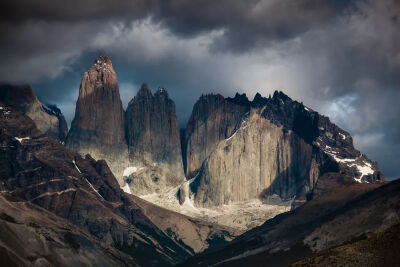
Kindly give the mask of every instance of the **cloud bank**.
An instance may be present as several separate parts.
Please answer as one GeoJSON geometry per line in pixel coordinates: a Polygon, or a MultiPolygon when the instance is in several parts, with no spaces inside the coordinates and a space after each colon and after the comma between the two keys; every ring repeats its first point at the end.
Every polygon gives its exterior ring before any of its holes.
{"type": "Polygon", "coordinates": [[[135,94],[141,82],[147,81],[153,89],[164,85],[176,103],[181,126],[185,125],[194,103],[202,93],[216,92],[229,97],[237,91],[246,93],[251,99],[257,91],[266,96],[276,90],[282,90],[293,98],[330,117],[333,121],[353,135],[357,147],[371,158],[378,161],[385,175],[390,178],[400,177],[400,168],[397,160],[400,156],[400,104],[400,23],[400,3],[395,0],[374,1],[370,0],[347,1],[343,0],[310,0],[288,1],[277,0],[223,1],[164,1],[160,0],[111,2],[106,0],[72,1],[62,5],[57,1],[43,0],[32,1],[23,0],[0,3],[0,32],[3,37],[0,41],[0,55],[3,62],[0,66],[0,80],[15,83],[31,83],[42,101],[57,104],[65,114],[68,120],[72,120],[81,76],[91,65],[96,55],[105,54],[111,57],[120,83],[122,100],[125,105],[135,94]]]}

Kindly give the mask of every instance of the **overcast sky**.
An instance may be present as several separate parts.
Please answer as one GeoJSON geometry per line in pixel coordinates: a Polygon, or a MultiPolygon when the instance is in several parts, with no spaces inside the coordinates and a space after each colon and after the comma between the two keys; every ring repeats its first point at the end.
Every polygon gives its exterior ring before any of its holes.
{"type": "Polygon", "coordinates": [[[110,56],[118,76],[122,101],[125,107],[143,81],[147,82],[154,91],[160,86],[165,87],[176,104],[180,125],[184,128],[194,103],[201,94],[212,92],[230,96],[237,92],[245,92],[251,100],[257,91],[266,96],[276,90],[281,90],[293,98],[329,117],[334,122],[353,135],[356,148],[378,162],[386,178],[400,178],[400,0],[363,1],[329,0],[231,0],[221,1],[207,0],[175,1],[153,0],[131,1],[85,0],[58,1],[50,0],[22,0],[17,1],[1,1],[0,6],[0,56],[2,60],[0,67],[0,81],[14,83],[30,83],[40,99],[44,102],[59,105],[69,123],[73,117],[80,82],[83,72],[89,69],[97,55],[104,54],[110,56]]]}

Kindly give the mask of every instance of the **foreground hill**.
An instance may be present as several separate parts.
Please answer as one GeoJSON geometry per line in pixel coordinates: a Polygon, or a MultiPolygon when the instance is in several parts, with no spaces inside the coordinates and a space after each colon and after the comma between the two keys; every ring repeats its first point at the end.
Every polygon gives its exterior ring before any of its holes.
{"type": "Polygon", "coordinates": [[[365,239],[352,242],[348,244],[319,253],[316,256],[302,260],[293,264],[294,267],[309,266],[398,266],[400,262],[400,225],[397,224],[382,232],[368,234],[364,237],[365,239]]]}
{"type": "Polygon", "coordinates": [[[100,241],[88,233],[67,220],[60,217],[38,206],[28,202],[14,201],[7,200],[4,196],[0,195],[0,261],[3,266],[47,266],[51,265],[56,266],[84,265],[89,266],[127,266],[128,262],[131,266],[138,266],[137,262],[133,258],[122,252],[100,241]]]}
{"type": "Polygon", "coordinates": [[[107,257],[101,265],[110,266],[117,264],[150,266],[155,265],[172,265],[208,247],[215,240],[230,240],[230,233],[223,228],[191,219],[185,216],[165,210],[123,192],[104,160],[97,161],[89,156],[83,158],[78,154],[67,150],[58,142],[41,133],[30,118],[6,104],[0,103],[0,193],[3,206],[15,207],[14,211],[6,209],[2,210],[2,233],[9,233],[0,236],[2,255],[16,264],[41,258],[54,265],[84,261],[98,256],[98,260],[107,257]],[[21,250],[21,236],[27,229],[33,239],[44,241],[37,243],[39,249],[35,250],[36,244],[21,250]],[[66,255],[64,259],[57,259],[50,255],[52,250],[46,249],[47,245],[53,246],[52,240],[65,249],[61,256],[66,255]],[[88,246],[97,251],[82,258],[88,246]],[[176,225],[161,225],[165,218],[176,225]],[[46,223],[50,219],[55,223],[46,223]],[[72,236],[64,236],[70,232],[72,236]],[[45,232],[52,232],[49,236],[45,232]]]}
{"type": "MultiPolygon", "coordinates": [[[[308,256],[362,238],[367,234],[383,231],[400,222],[400,181],[394,181],[383,185],[375,184],[345,184],[317,198],[290,212],[279,215],[260,226],[242,235],[226,246],[216,251],[209,250],[189,260],[185,265],[190,266],[196,265],[201,266],[213,265],[230,266],[241,266],[246,263],[252,266],[283,266],[288,265],[308,256]]],[[[387,254],[392,248],[387,246],[384,248],[379,246],[378,251],[386,250],[387,254]]],[[[334,257],[331,250],[331,258],[334,257]]],[[[385,255],[384,251],[379,255],[385,255]]],[[[376,245],[371,245],[371,249],[376,245]]]]}

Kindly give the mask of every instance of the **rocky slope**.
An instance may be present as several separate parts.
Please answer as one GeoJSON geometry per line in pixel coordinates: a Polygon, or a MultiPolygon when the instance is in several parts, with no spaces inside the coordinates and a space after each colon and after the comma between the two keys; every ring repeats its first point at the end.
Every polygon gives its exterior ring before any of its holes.
{"type": "Polygon", "coordinates": [[[133,258],[106,244],[101,242],[97,239],[70,222],[46,210],[28,202],[17,202],[7,200],[4,196],[0,195],[0,261],[3,266],[69,266],[74,265],[79,266],[83,265],[90,266],[126,266],[127,262],[134,266],[138,266],[133,258]]]}
{"type": "Polygon", "coordinates": [[[130,188],[131,193],[138,195],[152,193],[170,187],[174,187],[184,182],[185,178],[183,171],[182,158],[179,129],[174,103],[169,97],[167,91],[163,88],[159,88],[153,96],[147,84],[143,84],[135,97],[129,103],[125,114],[126,122],[126,135],[129,152],[130,167],[126,171],[127,176],[125,180],[130,188]]]}
{"type": "MultiPolygon", "coordinates": [[[[381,232],[400,222],[400,208],[399,204],[400,192],[400,180],[384,184],[352,183],[343,185],[330,192],[320,196],[312,200],[292,211],[278,216],[262,225],[244,234],[222,248],[214,251],[210,250],[187,261],[184,266],[206,266],[210,265],[227,266],[241,266],[246,263],[255,266],[262,266],[267,262],[269,266],[286,266],[305,257],[310,256],[330,248],[336,247],[363,238],[371,233],[381,232]]],[[[385,248],[379,247],[379,251],[385,248]]]]}
{"type": "Polygon", "coordinates": [[[370,233],[362,237],[357,238],[357,240],[341,246],[324,251],[312,257],[307,258],[293,264],[291,265],[296,267],[305,266],[398,266],[400,262],[400,225],[397,224],[384,231],[376,233],[370,233]]]}
{"type": "Polygon", "coordinates": [[[283,201],[292,200],[295,207],[316,196],[330,190],[346,181],[367,182],[382,181],[383,177],[379,171],[376,163],[372,162],[353,147],[352,139],[350,135],[333,124],[327,118],[291,99],[281,92],[275,92],[273,97],[264,98],[257,94],[251,103],[245,97],[238,95],[233,99],[225,99],[211,95],[200,99],[198,103],[202,108],[195,107],[188,128],[187,133],[187,151],[188,169],[190,175],[193,154],[202,155],[197,158],[196,167],[204,160],[194,182],[191,183],[190,190],[183,190],[182,196],[192,198],[197,206],[209,207],[261,198],[268,202],[270,197],[277,196],[283,201]],[[229,106],[237,112],[226,109],[215,111],[214,105],[203,99],[219,99],[218,106],[222,107],[229,106]],[[204,146],[203,150],[198,148],[192,153],[193,140],[202,140],[197,147],[204,146]],[[230,123],[228,128],[224,119],[237,113],[235,119],[227,119],[230,123]],[[213,145],[207,146],[204,140],[214,139],[213,145]],[[322,179],[321,184],[317,186],[319,179],[324,176],[328,176],[332,179],[322,179]],[[213,126],[207,126],[211,119],[213,126]],[[221,121],[220,116],[225,123],[215,123],[221,121]],[[197,113],[204,114],[203,118],[197,113]]]}
{"type": "Polygon", "coordinates": [[[112,65],[111,59],[104,56],[98,56],[90,70],[84,73],[79,90],[79,95],[76,106],[75,116],[72,122],[66,143],[66,147],[83,155],[90,154],[93,158],[106,160],[116,177],[121,179],[124,168],[127,166],[127,148],[125,140],[124,125],[124,112],[120,98],[117,77],[112,65]]]}
{"type": "MultiPolygon", "coordinates": [[[[64,255],[70,255],[71,259],[63,259],[71,263],[97,256],[99,260],[107,256],[103,263],[112,265],[122,262],[129,265],[157,266],[174,264],[207,247],[216,240],[230,240],[230,233],[221,227],[210,225],[204,222],[197,222],[187,217],[160,208],[123,192],[104,160],[97,161],[87,155],[85,159],[78,154],[68,151],[61,144],[41,133],[31,119],[11,107],[0,103],[0,195],[14,206],[13,202],[22,203],[17,209],[33,209],[33,211],[26,211],[26,215],[35,213],[35,209],[43,208],[53,214],[57,219],[54,224],[47,225],[44,230],[51,228],[53,232],[48,236],[57,242],[70,229],[75,235],[63,238],[60,242],[60,247],[66,246],[64,255]],[[164,224],[164,218],[175,222],[176,226],[168,226],[164,224]],[[62,229],[66,220],[77,227],[62,229]],[[80,255],[88,249],[87,258],[80,255]],[[92,245],[92,239],[102,244],[92,245]],[[100,248],[95,254],[89,250],[100,248]],[[194,240],[193,236],[202,236],[194,240]],[[110,252],[104,254],[105,250],[110,252]]],[[[16,241],[28,223],[24,222],[19,229],[9,229],[9,223],[5,227],[9,233],[16,233],[17,236],[0,236],[0,239],[9,245],[16,241]]],[[[16,254],[25,261],[30,259],[23,256],[32,252],[28,250],[21,251],[19,247],[3,247],[2,255],[16,254]]],[[[19,222],[27,221],[28,217],[14,215],[16,213],[7,213],[2,218],[19,222]]],[[[44,231],[29,231],[34,239],[47,235],[44,231]]],[[[46,218],[39,219],[38,226],[45,224],[46,218]]],[[[51,262],[60,260],[46,257],[45,259],[51,262]]],[[[43,244],[53,244],[51,239],[43,244]]],[[[47,212],[43,212],[44,217],[49,216],[47,212]]],[[[40,250],[43,243],[37,243],[40,250]]]]}
{"type": "Polygon", "coordinates": [[[160,229],[166,233],[177,242],[189,247],[192,254],[195,254],[201,252],[210,247],[213,247],[221,243],[224,243],[230,241],[239,234],[235,229],[224,226],[221,226],[215,223],[210,223],[206,220],[198,219],[165,209],[155,205],[136,196],[132,196],[135,202],[141,209],[146,216],[160,229]]]}
{"type": "Polygon", "coordinates": [[[64,142],[68,131],[67,124],[64,117],[59,109],[53,105],[43,105],[38,99],[29,85],[23,85],[17,86],[6,84],[0,84],[0,101],[12,106],[29,116],[33,120],[40,131],[57,140],[64,142]]]}

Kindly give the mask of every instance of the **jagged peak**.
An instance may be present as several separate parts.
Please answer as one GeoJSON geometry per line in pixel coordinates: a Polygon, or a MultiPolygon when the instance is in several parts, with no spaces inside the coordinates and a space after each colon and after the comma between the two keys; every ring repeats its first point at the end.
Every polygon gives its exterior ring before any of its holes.
{"type": "Polygon", "coordinates": [[[226,100],[233,103],[241,105],[249,105],[250,103],[246,94],[245,93],[241,94],[240,94],[237,92],[233,98],[228,97],[226,100]]]}
{"type": "Polygon", "coordinates": [[[280,99],[284,101],[288,100],[292,101],[292,99],[287,95],[281,91],[276,91],[278,90],[274,91],[273,96],[272,98],[275,99],[280,99]]]}
{"type": "Polygon", "coordinates": [[[95,59],[94,64],[100,64],[105,63],[112,64],[111,58],[107,56],[101,55],[99,56],[95,59]]]}
{"type": "Polygon", "coordinates": [[[143,82],[138,92],[139,94],[140,92],[147,93],[151,93],[151,90],[146,82],[143,82]]]}
{"type": "Polygon", "coordinates": [[[53,104],[46,103],[42,105],[44,109],[48,114],[58,116],[56,117],[63,116],[61,111],[57,106],[53,104]]]}
{"type": "Polygon", "coordinates": [[[139,91],[143,91],[141,90],[145,91],[149,91],[150,92],[151,91],[147,83],[145,82],[143,82],[139,90],[139,91]]]}
{"type": "Polygon", "coordinates": [[[268,100],[268,99],[264,97],[259,93],[257,92],[253,99],[252,104],[253,106],[257,106],[256,107],[265,105],[265,104],[268,100]]]}
{"type": "Polygon", "coordinates": [[[155,96],[160,96],[164,97],[169,98],[169,96],[167,90],[163,87],[159,87],[154,95],[155,96]]]}
{"type": "Polygon", "coordinates": [[[92,69],[94,69],[98,71],[103,70],[113,70],[111,58],[108,57],[103,55],[100,55],[95,59],[93,64],[92,69]]]}
{"type": "Polygon", "coordinates": [[[204,100],[217,98],[221,99],[225,99],[224,98],[221,94],[216,93],[218,94],[212,93],[208,93],[206,94],[202,94],[199,99],[198,101],[202,101],[204,100]]]}
{"type": "Polygon", "coordinates": [[[151,90],[146,82],[143,82],[140,88],[135,97],[135,98],[138,97],[142,97],[149,98],[153,97],[151,90]]]}

